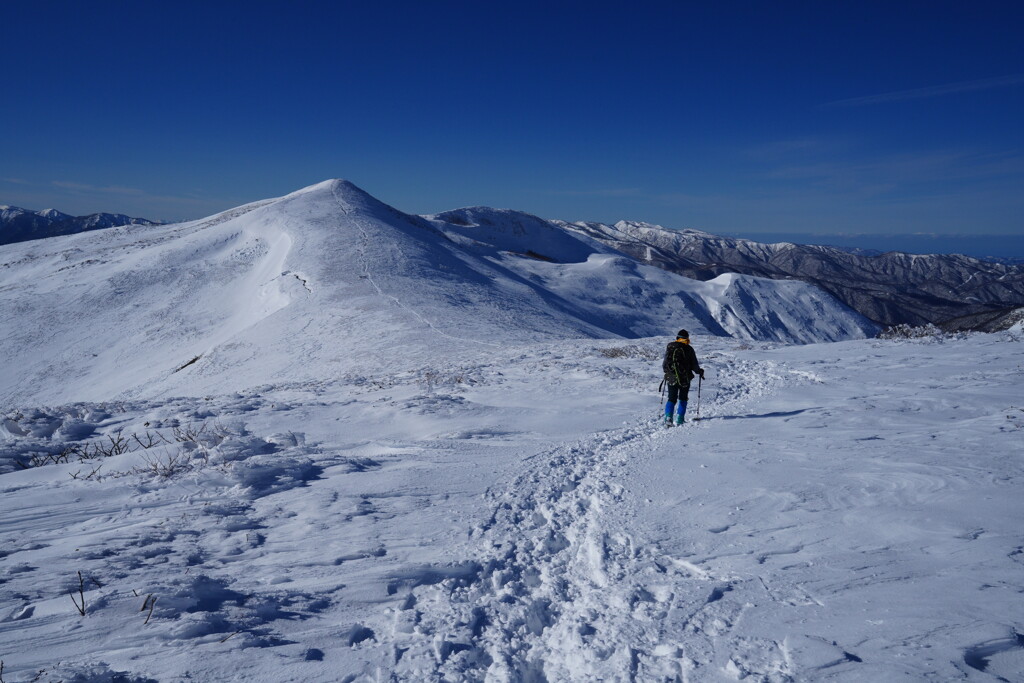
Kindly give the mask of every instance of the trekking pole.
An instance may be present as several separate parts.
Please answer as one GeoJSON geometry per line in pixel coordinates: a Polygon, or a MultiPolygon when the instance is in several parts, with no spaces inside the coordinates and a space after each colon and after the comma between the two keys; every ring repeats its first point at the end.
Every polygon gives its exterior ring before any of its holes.
{"type": "Polygon", "coordinates": [[[697,402],[696,411],[695,421],[700,420],[700,404],[701,388],[703,379],[703,375],[699,375],[698,388],[698,398],[697,402]]]}

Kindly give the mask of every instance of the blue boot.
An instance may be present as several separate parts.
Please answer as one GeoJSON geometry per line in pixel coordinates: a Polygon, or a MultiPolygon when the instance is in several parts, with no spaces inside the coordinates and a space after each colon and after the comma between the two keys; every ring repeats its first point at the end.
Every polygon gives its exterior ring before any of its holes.
{"type": "Polygon", "coordinates": [[[665,406],[665,415],[664,419],[667,426],[672,426],[673,422],[673,415],[675,407],[675,402],[667,402],[665,406]]]}
{"type": "Polygon", "coordinates": [[[680,401],[678,404],[678,413],[675,419],[675,424],[678,425],[682,424],[685,422],[684,418],[687,406],[688,401],[680,401]]]}

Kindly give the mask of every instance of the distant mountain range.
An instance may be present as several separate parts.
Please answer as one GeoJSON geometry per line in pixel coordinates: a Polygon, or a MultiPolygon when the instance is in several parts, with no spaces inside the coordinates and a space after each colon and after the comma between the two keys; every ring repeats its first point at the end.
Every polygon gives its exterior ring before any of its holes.
{"type": "Polygon", "coordinates": [[[82,216],[72,216],[53,209],[34,211],[7,205],[0,205],[0,245],[96,230],[127,225],[156,225],[160,223],[141,218],[130,217],[122,214],[99,213],[82,216]]]}
{"type": "Polygon", "coordinates": [[[642,262],[695,279],[709,280],[723,273],[740,273],[775,279],[793,279],[811,283],[880,325],[939,323],[969,315],[989,313],[1024,306],[1024,266],[986,261],[960,255],[920,255],[897,252],[877,253],[825,246],[784,243],[767,244],[743,239],[725,238],[694,230],[672,230],[644,223],[623,221],[613,224],[555,222],[564,228],[591,237],[642,262]]]}
{"type": "Polygon", "coordinates": [[[940,328],[948,332],[974,331],[989,332],[996,332],[1006,330],[1024,322],[1024,306],[964,316],[945,321],[939,324],[940,328]]]}
{"type": "Polygon", "coordinates": [[[969,235],[958,233],[836,233],[832,234],[789,232],[757,232],[753,233],[728,233],[723,236],[745,239],[765,243],[788,243],[824,245],[863,255],[878,255],[890,252],[900,252],[916,254],[960,254],[987,261],[1024,266],[1024,235],[982,233],[969,235]]]}

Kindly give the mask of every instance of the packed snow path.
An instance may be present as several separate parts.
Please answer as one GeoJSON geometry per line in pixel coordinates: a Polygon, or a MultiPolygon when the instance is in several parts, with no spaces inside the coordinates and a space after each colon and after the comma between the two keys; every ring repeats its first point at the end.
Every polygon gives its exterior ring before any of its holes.
{"type": "Polygon", "coordinates": [[[322,681],[403,680],[585,681],[1018,680],[1024,675],[1024,542],[1019,521],[1024,517],[1024,416],[1019,395],[1024,343],[1011,334],[909,342],[866,341],[803,347],[756,346],[702,339],[697,348],[709,368],[699,422],[668,430],[658,424],[656,387],[662,339],[636,343],[584,341],[469,351],[432,367],[266,387],[228,396],[23,408],[5,415],[0,480],[4,524],[0,530],[0,649],[5,681],[322,681]],[[18,470],[14,464],[113,436],[162,433],[176,444],[18,470]],[[86,615],[76,612],[80,571],[86,615]]]}
{"type": "MultiPolygon", "coordinates": [[[[607,510],[623,504],[631,463],[670,437],[657,420],[644,419],[639,426],[613,430],[527,458],[524,473],[487,493],[491,515],[470,530],[470,545],[482,549],[466,564],[459,580],[413,592],[396,619],[394,651],[397,673],[411,680],[429,678],[432,674],[473,680],[487,678],[513,681],[630,679],[635,680],[676,680],[694,664],[666,637],[670,612],[681,608],[681,601],[696,597],[699,611],[722,596],[716,578],[688,561],[663,555],[607,515],[607,510]],[[466,653],[449,664],[454,653],[466,653]]],[[[782,379],[771,372],[769,364],[733,361],[720,378],[739,394],[749,396],[782,379]],[[760,380],[743,382],[742,376],[758,376],[760,380]]],[[[717,400],[715,410],[736,402],[717,400]]]]}

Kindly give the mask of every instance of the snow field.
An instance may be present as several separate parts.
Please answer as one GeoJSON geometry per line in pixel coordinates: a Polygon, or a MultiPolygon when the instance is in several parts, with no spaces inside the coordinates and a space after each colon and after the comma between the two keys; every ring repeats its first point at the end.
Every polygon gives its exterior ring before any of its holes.
{"type": "Polygon", "coordinates": [[[835,356],[823,359],[814,346],[753,353],[753,358],[785,358],[785,367],[806,373],[807,381],[728,414],[712,415],[691,429],[684,457],[658,448],[625,475],[634,497],[618,509],[622,518],[670,556],[681,557],[725,581],[713,621],[688,621],[697,638],[688,639],[687,647],[701,667],[693,680],[898,680],[1016,680],[1024,671],[1021,644],[1021,486],[1024,461],[1019,383],[1024,357],[1015,337],[977,335],[956,340],[899,343],[853,342],[830,346],[835,356]]]}
{"type": "Polygon", "coordinates": [[[485,351],[483,360],[374,376],[351,374],[335,380],[264,387],[233,395],[15,410],[5,415],[2,453],[5,566],[13,568],[4,575],[0,636],[9,681],[43,670],[54,680],[91,671],[140,671],[159,680],[174,680],[191,672],[208,680],[228,680],[237,675],[256,680],[336,680],[389,666],[379,641],[389,637],[389,621],[381,618],[382,605],[400,604],[408,587],[461,575],[460,562],[450,567],[446,555],[460,520],[479,515],[478,496],[526,451],[582,428],[553,414],[544,396],[560,391],[572,400],[613,378],[631,391],[579,420],[606,419],[630,401],[649,361],[635,358],[631,368],[583,347],[605,364],[578,364],[578,355],[554,345],[516,349],[513,362],[485,351]],[[105,444],[119,433],[148,443],[154,433],[165,436],[152,450],[139,448],[117,455],[18,469],[36,453],[58,454],[74,443],[105,444]],[[166,462],[181,451],[174,432],[194,433],[205,428],[171,477],[150,470],[149,461],[166,462]],[[85,576],[86,617],[78,616],[67,592],[78,587],[77,571],[85,576]],[[267,671],[267,660],[246,653],[297,650],[283,658],[295,665],[267,671]],[[212,647],[219,656],[198,666],[192,653],[198,647],[212,647]],[[66,631],[56,648],[46,645],[54,633],[66,631]],[[138,611],[151,594],[153,611],[138,611]],[[337,658],[335,648],[340,637],[346,652],[337,658]]]}
{"type": "Polygon", "coordinates": [[[467,351],[456,361],[401,372],[264,386],[231,395],[29,409],[6,414],[0,481],[4,513],[0,629],[6,680],[108,680],[119,671],[129,680],[616,680],[765,681],[1015,677],[1021,670],[1021,446],[1024,412],[1014,405],[1024,349],[1011,335],[974,335],[957,341],[863,342],[801,347],[696,340],[709,377],[702,390],[701,421],[668,430],[659,425],[657,387],[662,340],[577,342],[467,351]],[[168,477],[149,467],[153,449],[19,470],[13,462],[76,443],[107,441],[120,434],[164,433],[161,462],[185,449],[185,457],[168,477]],[[75,611],[79,570],[84,577],[85,617],[75,611]],[[879,380],[864,379],[867,364],[879,380]]]}
{"type": "MultiPolygon", "coordinates": [[[[398,624],[415,624],[415,637],[396,635],[396,669],[402,679],[425,680],[441,674],[442,679],[524,681],[557,680],[680,680],[701,665],[689,657],[677,634],[667,631],[671,611],[679,601],[689,600],[701,615],[721,598],[721,581],[691,562],[659,553],[606,511],[623,505],[630,463],[643,453],[678,434],[663,429],[659,419],[644,418],[633,426],[611,430],[530,458],[523,473],[510,484],[488,493],[490,516],[471,530],[470,546],[477,549],[468,565],[473,575],[454,585],[416,587],[398,624]]],[[[766,392],[787,378],[773,369],[773,364],[731,359],[719,376],[730,397],[703,408],[721,409],[766,392]]]]}

